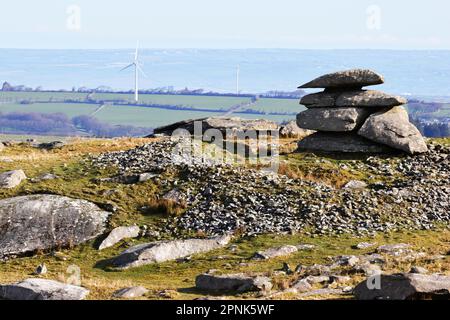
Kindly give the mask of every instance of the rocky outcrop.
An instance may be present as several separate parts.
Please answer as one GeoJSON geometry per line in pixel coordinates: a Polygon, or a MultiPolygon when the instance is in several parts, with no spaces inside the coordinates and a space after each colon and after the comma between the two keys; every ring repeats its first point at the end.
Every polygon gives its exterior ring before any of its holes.
{"type": "Polygon", "coordinates": [[[63,283],[57,281],[35,278],[31,278],[17,283],[4,285],[0,285],[0,299],[11,300],[83,300],[89,294],[89,290],[82,287],[63,283]]]}
{"type": "Polygon", "coordinates": [[[186,257],[194,254],[207,252],[216,249],[220,248],[228,244],[231,239],[231,236],[223,236],[209,239],[191,239],[183,240],[163,241],[143,244],[132,247],[126,250],[116,257],[111,262],[112,266],[118,269],[126,269],[154,263],[158,263],[186,257]]]}
{"type": "MultiPolygon", "coordinates": [[[[297,115],[297,123],[299,127],[324,132],[350,132],[354,136],[359,135],[367,138],[366,145],[374,144],[374,149],[380,144],[412,154],[421,153],[428,151],[425,141],[415,126],[409,122],[407,112],[400,106],[407,103],[407,99],[372,90],[361,90],[363,86],[383,83],[383,77],[373,71],[356,69],[325,75],[302,86],[299,88],[326,88],[323,92],[307,95],[302,98],[300,103],[305,105],[309,110],[301,112],[297,115]]],[[[336,151],[337,141],[342,140],[342,146],[350,137],[335,135],[333,144],[328,147],[326,142],[321,143],[320,148],[309,149],[313,151],[344,152],[365,152],[358,148],[345,148],[336,151]]],[[[309,140],[298,145],[301,150],[311,145],[309,140]]],[[[314,146],[320,142],[315,141],[314,146]]]]}
{"type": "Polygon", "coordinates": [[[384,83],[384,78],[379,74],[373,71],[365,69],[353,69],[351,70],[343,71],[327,74],[323,76],[317,78],[309,82],[298,87],[299,89],[310,88],[359,88],[370,85],[375,85],[384,83]]]}
{"type": "Polygon", "coordinates": [[[309,109],[299,113],[297,116],[297,122],[298,126],[307,129],[319,131],[344,132],[351,131],[358,127],[360,127],[371,113],[368,109],[360,108],[346,108],[317,108],[309,109]]]}
{"type": "MultiPolygon", "coordinates": [[[[276,233],[303,232],[307,225],[312,234],[370,234],[374,232],[390,232],[406,226],[410,229],[430,229],[436,224],[448,223],[450,219],[448,195],[450,155],[450,147],[430,141],[430,152],[411,157],[394,157],[387,161],[384,155],[364,156],[364,161],[329,162],[321,157],[308,159],[306,163],[311,165],[309,173],[322,166],[330,174],[344,170],[357,174],[364,173],[368,176],[386,175],[389,182],[393,177],[394,184],[371,179],[371,185],[360,191],[335,188],[323,183],[300,178],[293,181],[297,188],[292,188],[293,180],[284,174],[274,175],[238,166],[199,164],[188,166],[190,175],[182,175],[176,180],[166,186],[165,190],[179,188],[189,199],[195,199],[184,212],[175,219],[169,219],[163,227],[164,232],[182,237],[186,232],[201,233],[214,236],[237,230],[246,236],[264,233],[276,233]],[[411,208],[405,215],[405,208],[411,208]],[[242,196],[243,189],[246,196],[242,196]]],[[[173,167],[185,170],[185,164],[180,165],[168,152],[177,142],[170,139],[162,139],[127,151],[108,153],[95,158],[96,167],[105,168],[117,166],[118,170],[125,172],[171,171],[173,167]]],[[[320,133],[327,135],[318,141],[321,145],[333,142],[334,133],[320,133]]],[[[368,140],[358,135],[351,135],[350,140],[368,140]]],[[[338,140],[339,149],[346,148],[350,145],[338,140]]],[[[365,150],[374,151],[374,145],[370,144],[365,150]]],[[[390,148],[375,143],[380,148],[390,148]]],[[[346,137],[350,134],[338,133],[346,137]]]]}
{"type": "Polygon", "coordinates": [[[8,189],[13,188],[19,185],[23,180],[27,179],[27,177],[24,172],[23,170],[12,170],[14,171],[3,172],[5,173],[0,173],[0,189],[2,188],[6,188],[8,189]]]}
{"type": "Polygon", "coordinates": [[[236,293],[251,291],[271,291],[272,285],[269,278],[265,277],[257,276],[255,277],[242,274],[218,275],[206,273],[197,276],[195,282],[197,289],[201,290],[217,292],[223,291],[228,292],[238,292],[236,293]]]}
{"type": "Polygon", "coordinates": [[[56,195],[30,195],[0,200],[0,257],[20,254],[37,250],[45,250],[63,246],[76,245],[87,241],[99,235],[103,232],[109,214],[90,202],[56,195]]]}
{"type": "Polygon", "coordinates": [[[413,154],[427,152],[428,150],[427,146],[420,132],[414,125],[409,122],[409,118],[406,110],[402,107],[395,107],[387,111],[375,113],[370,116],[358,132],[358,134],[373,141],[384,144],[396,149],[402,150],[408,153],[413,154]]]}
{"type": "Polygon", "coordinates": [[[138,226],[131,226],[127,227],[125,226],[121,226],[123,227],[118,227],[112,230],[109,234],[101,243],[97,249],[102,250],[113,246],[122,240],[128,238],[135,238],[139,236],[140,230],[138,226]]]}
{"type": "Polygon", "coordinates": [[[450,277],[436,274],[430,275],[411,273],[402,273],[404,274],[380,275],[379,284],[376,283],[377,279],[370,279],[363,281],[355,287],[354,294],[357,299],[364,300],[372,300],[376,299],[383,300],[406,300],[429,299],[450,299],[450,277]]]}
{"type": "Polygon", "coordinates": [[[1,142],[0,143],[0,151],[1,151],[5,149],[5,145],[1,142]]]}
{"type": "Polygon", "coordinates": [[[358,153],[382,153],[391,152],[394,150],[381,144],[374,143],[367,139],[351,133],[335,133],[317,132],[303,139],[298,142],[298,151],[333,152],[358,153]]]}
{"type": "Polygon", "coordinates": [[[244,132],[248,130],[260,131],[275,130],[279,130],[278,124],[274,122],[262,119],[243,119],[236,117],[209,117],[205,118],[195,119],[182,121],[158,128],[155,128],[153,134],[167,136],[171,136],[175,130],[180,129],[186,130],[192,135],[196,134],[200,135],[211,129],[215,129],[221,132],[224,137],[228,134],[234,135],[240,132],[244,132]],[[198,123],[198,132],[195,132],[195,124],[198,123]]]}

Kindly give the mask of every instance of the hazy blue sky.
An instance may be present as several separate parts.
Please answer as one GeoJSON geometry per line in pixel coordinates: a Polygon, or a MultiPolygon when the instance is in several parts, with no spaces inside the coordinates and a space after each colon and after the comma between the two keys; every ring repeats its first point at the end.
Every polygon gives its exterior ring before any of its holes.
{"type": "Polygon", "coordinates": [[[3,1],[0,11],[0,48],[131,48],[139,40],[142,47],[149,48],[377,48],[407,49],[450,49],[450,2],[446,0],[313,0],[309,1],[293,0],[148,0],[41,0],[37,1],[23,0],[3,1]]]}

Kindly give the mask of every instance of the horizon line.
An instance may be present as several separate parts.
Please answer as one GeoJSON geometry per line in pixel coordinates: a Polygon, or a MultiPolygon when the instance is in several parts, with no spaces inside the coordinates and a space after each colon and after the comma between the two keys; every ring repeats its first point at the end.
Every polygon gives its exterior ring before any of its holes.
{"type": "MultiPolygon", "coordinates": [[[[450,51],[450,48],[406,48],[402,49],[384,48],[301,48],[279,47],[251,47],[243,48],[245,47],[236,48],[192,47],[140,47],[139,50],[208,50],[227,51],[250,50],[277,50],[320,51],[450,51]]],[[[22,47],[0,47],[0,50],[75,50],[97,51],[108,50],[136,50],[132,47],[121,47],[99,48],[44,48],[22,47]]]]}

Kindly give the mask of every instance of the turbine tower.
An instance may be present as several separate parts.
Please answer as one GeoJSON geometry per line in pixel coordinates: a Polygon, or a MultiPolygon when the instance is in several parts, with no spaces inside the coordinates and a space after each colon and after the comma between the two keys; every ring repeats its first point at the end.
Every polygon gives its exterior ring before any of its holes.
{"type": "Polygon", "coordinates": [[[131,67],[134,67],[135,77],[135,102],[139,102],[139,89],[138,84],[139,72],[146,77],[146,75],[143,71],[140,65],[141,65],[139,61],[139,56],[138,52],[139,44],[138,42],[135,51],[134,60],[132,63],[121,69],[121,71],[125,70],[131,67]]]}
{"type": "Polygon", "coordinates": [[[239,95],[239,79],[240,71],[240,67],[241,66],[237,65],[236,74],[236,95],[239,95]]]}

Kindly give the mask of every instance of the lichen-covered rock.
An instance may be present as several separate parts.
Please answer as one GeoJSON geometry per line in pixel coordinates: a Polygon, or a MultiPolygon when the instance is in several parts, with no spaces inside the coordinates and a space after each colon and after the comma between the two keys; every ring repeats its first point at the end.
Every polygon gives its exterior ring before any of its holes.
{"type": "Polygon", "coordinates": [[[376,108],[388,108],[401,105],[406,104],[407,100],[403,97],[391,95],[380,91],[372,90],[365,90],[343,91],[331,90],[333,91],[326,91],[307,95],[301,98],[300,104],[304,105],[308,108],[339,107],[353,107],[376,108]]]}
{"type": "Polygon", "coordinates": [[[124,298],[128,299],[140,297],[146,294],[148,291],[147,289],[141,286],[136,286],[134,287],[129,287],[120,289],[114,292],[113,297],[118,298],[124,298]]]}
{"type": "Polygon", "coordinates": [[[358,134],[368,139],[406,152],[412,154],[423,153],[428,151],[427,146],[420,132],[413,124],[409,122],[409,118],[406,110],[402,107],[395,107],[387,111],[384,111],[372,114],[358,131],[358,134]]]}
{"type": "Polygon", "coordinates": [[[369,109],[349,107],[351,108],[316,108],[310,109],[300,112],[297,116],[297,125],[301,128],[320,131],[339,132],[349,132],[362,125],[367,118],[372,113],[369,109]]]}
{"type": "Polygon", "coordinates": [[[291,245],[285,245],[283,246],[270,248],[262,251],[258,251],[254,256],[253,258],[256,259],[261,259],[265,260],[283,256],[287,256],[292,254],[298,251],[298,247],[291,245]]]}
{"type": "Polygon", "coordinates": [[[376,251],[379,253],[381,253],[392,256],[398,256],[408,254],[412,252],[410,244],[402,243],[399,243],[395,244],[387,244],[379,246],[376,251]]]}
{"type": "Polygon", "coordinates": [[[372,300],[376,299],[389,300],[403,300],[420,299],[424,298],[428,299],[439,298],[444,298],[448,299],[450,296],[450,277],[436,274],[430,275],[411,273],[401,273],[403,274],[384,275],[380,275],[379,282],[377,285],[376,278],[363,281],[355,287],[354,294],[357,299],[364,300],[372,300]]]}
{"type": "Polygon", "coordinates": [[[359,249],[361,250],[370,248],[376,245],[376,243],[362,242],[359,243],[355,245],[354,246],[355,249],[359,249]]]}
{"type": "Polygon", "coordinates": [[[297,143],[299,151],[333,152],[346,153],[381,153],[392,152],[393,150],[388,147],[371,141],[360,136],[349,133],[335,133],[318,132],[306,137],[297,143]]]}
{"type": "Polygon", "coordinates": [[[58,179],[60,178],[56,175],[51,173],[45,173],[37,177],[31,179],[31,181],[35,183],[38,182],[52,180],[58,179]]]}
{"type": "Polygon", "coordinates": [[[302,88],[360,88],[364,86],[381,84],[384,83],[384,78],[379,74],[373,71],[365,69],[354,69],[350,70],[342,71],[324,75],[298,87],[299,89],[302,88]]]}
{"type": "Polygon", "coordinates": [[[319,108],[334,107],[336,104],[336,100],[342,92],[343,91],[337,91],[334,90],[330,91],[326,91],[315,93],[309,94],[302,97],[300,101],[300,104],[305,106],[308,108],[319,108]]]}
{"type": "Polygon", "coordinates": [[[189,256],[193,254],[206,252],[223,247],[228,244],[231,239],[231,236],[223,236],[209,239],[193,239],[153,242],[134,246],[126,250],[112,260],[112,266],[118,269],[125,269],[154,263],[158,263],[177,259],[189,256]]]}
{"type": "Polygon", "coordinates": [[[62,196],[52,195],[29,195],[0,200],[0,257],[20,254],[37,250],[45,250],[63,246],[76,245],[87,241],[99,235],[103,232],[109,213],[101,210],[98,206],[85,200],[74,199],[62,196]]]}
{"type": "Polygon", "coordinates": [[[11,171],[0,173],[0,188],[6,188],[8,189],[13,188],[19,185],[23,180],[27,179],[27,177],[24,172],[23,170],[14,170],[12,171],[11,171]]]}
{"type": "Polygon", "coordinates": [[[36,278],[32,278],[13,284],[0,285],[0,299],[11,300],[82,300],[89,294],[89,290],[82,287],[63,283],[56,281],[36,278]]]}
{"type": "Polygon", "coordinates": [[[138,226],[123,226],[115,228],[109,234],[101,243],[97,249],[102,250],[110,247],[115,245],[117,243],[123,239],[130,238],[135,238],[139,236],[140,230],[138,226]]]}
{"type": "Polygon", "coordinates": [[[301,293],[311,291],[313,288],[310,282],[305,278],[303,278],[294,283],[292,289],[293,289],[295,293],[301,293]]]}
{"type": "Polygon", "coordinates": [[[400,96],[396,96],[373,90],[366,90],[362,91],[355,91],[345,92],[340,95],[336,100],[336,107],[351,106],[355,106],[369,108],[375,108],[379,107],[384,108],[399,106],[407,103],[406,99],[400,96]]]}
{"type": "Polygon", "coordinates": [[[313,133],[313,131],[307,129],[301,128],[297,125],[296,121],[291,121],[286,124],[280,127],[280,137],[287,138],[301,138],[309,135],[313,133]]]}
{"type": "Polygon", "coordinates": [[[367,187],[367,185],[364,181],[356,180],[350,180],[350,181],[346,183],[343,187],[345,189],[362,189],[367,187]]]}
{"type": "Polygon", "coordinates": [[[243,274],[219,275],[206,273],[197,276],[195,281],[197,289],[210,291],[217,292],[221,291],[236,292],[259,291],[271,291],[272,285],[269,278],[265,277],[258,276],[254,277],[243,274]]]}

